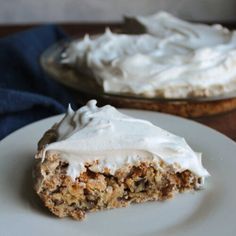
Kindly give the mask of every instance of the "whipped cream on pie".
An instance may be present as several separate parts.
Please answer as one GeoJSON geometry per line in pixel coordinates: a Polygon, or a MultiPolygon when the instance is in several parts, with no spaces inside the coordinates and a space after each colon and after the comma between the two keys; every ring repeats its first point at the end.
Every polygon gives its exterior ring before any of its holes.
{"type": "Polygon", "coordinates": [[[81,173],[86,170],[84,165],[89,164],[92,171],[104,173],[107,169],[113,175],[120,167],[138,165],[143,161],[155,163],[158,167],[161,161],[174,166],[176,172],[186,170],[190,170],[198,176],[203,178],[209,175],[207,171],[203,166],[201,160],[201,154],[194,152],[186,142],[184,138],[177,136],[162,129],[145,120],[137,119],[133,118],[121,113],[116,109],[109,105],[102,107],[96,107],[96,100],[91,100],[83,107],[74,112],[70,107],[62,120],[53,127],[58,136],[56,141],[45,146],[44,151],[43,160],[47,151],[51,154],[58,154],[61,158],[69,163],[67,174],[75,179],[81,173]]]}
{"type": "Polygon", "coordinates": [[[107,93],[124,93],[149,97],[179,98],[194,97],[204,97],[221,95],[236,90],[236,31],[231,31],[220,25],[215,25],[211,26],[202,24],[191,23],[177,18],[165,12],[161,12],[154,15],[145,17],[140,16],[133,18],[138,22],[145,27],[146,33],[138,35],[118,34],[113,33],[108,30],[102,35],[90,39],[88,35],[81,41],[73,41],[65,53],[66,57],[63,60],[63,62],[75,64],[85,73],[91,74],[107,93]]]}

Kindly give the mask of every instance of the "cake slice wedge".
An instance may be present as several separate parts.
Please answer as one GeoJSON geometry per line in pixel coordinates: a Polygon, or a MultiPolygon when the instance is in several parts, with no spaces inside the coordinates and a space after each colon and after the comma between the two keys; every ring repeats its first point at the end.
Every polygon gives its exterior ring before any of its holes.
{"type": "Polygon", "coordinates": [[[106,209],[125,207],[132,203],[140,203],[155,200],[164,200],[173,197],[175,193],[180,193],[200,189],[204,183],[204,178],[210,175],[201,163],[201,154],[194,152],[183,138],[170,133],[154,125],[148,121],[130,117],[121,113],[112,106],[96,107],[96,100],[92,100],[76,112],[69,108],[63,119],[46,132],[39,142],[34,171],[34,186],[35,190],[47,208],[58,217],[70,216],[79,220],[83,219],[86,213],[106,209]]]}

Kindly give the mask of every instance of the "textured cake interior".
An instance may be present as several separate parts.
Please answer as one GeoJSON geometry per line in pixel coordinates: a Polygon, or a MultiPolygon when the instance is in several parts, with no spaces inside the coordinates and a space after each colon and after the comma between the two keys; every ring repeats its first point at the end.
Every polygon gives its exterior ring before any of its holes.
{"type": "Polygon", "coordinates": [[[154,200],[164,200],[172,197],[174,193],[197,189],[202,180],[188,170],[176,173],[173,166],[169,166],[160,161],[158,169],[154,163],[141,163],[137,166],[127,166],[118,170],[113,176],[107,171],[104,173],[96,173],[90,170],[90,166],[86,164],[86,171],[82,173],[74,180],[67,174],[68,163],[61,160],[56,154],[46,156],[43,162],[38,161],[34,171],[35,189],[47,208],[54,214],[60,217],[70,216],[80,220],[84,218],[86,212],[97,211],[103,209],[108,209],[128,206],[131,203],[139,203],[154,200]]]}

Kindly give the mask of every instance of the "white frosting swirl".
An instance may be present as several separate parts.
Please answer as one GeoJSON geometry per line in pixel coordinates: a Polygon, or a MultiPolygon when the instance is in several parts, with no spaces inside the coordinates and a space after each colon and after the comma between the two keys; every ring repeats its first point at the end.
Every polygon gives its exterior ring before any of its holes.
{"type": "Polygon", "coordinates": [[[236,31],[230,31],[220,25],[208,26],[209,25],[189,23],[164,12],[159,13],[148,17],[136,17],[136,20],[146,28],[146,34],[137,35],[115,34],[107,30],[105,34],[91,40],[87,35],[83,41],[74,41],[67,50],[64,62],[77,63],[82,70],[89,71],[106,92],[115,93],[127,93],[152,97],[159,96],[167,98],[178,98],[219,95],[236,90],[236,31]]]}
{"type": "Polygon", "coordinates": [[[118,169],[129,164],[134,165],[138,164],[142,161],[150,161],[158,164],[161,160],[168,164],[174,164],[177,171],[182,171],[188,169],[201,177],[209,175],[207,171],[201,164],[201,154],[194,152],[188,145],[184,139],[168,132],[158,127],[147,121],[130,117],[121,113],[113,107],[109,105],[98,108],[95,100],[90,100],[87,105],[81,108],[76,112],[69,108],[67,113],[62,120],[56,127],[59,136],[57,141],[46,146],[44,153],[48,152],[59,153],[60,157],[69,163],[68,173],[73,179],[85,170],[84,165],[92,162],[97,161],[97,165],[93,167],[93,171],[98,172],[103,172],[107,168],[112,174],[118,169]]]}

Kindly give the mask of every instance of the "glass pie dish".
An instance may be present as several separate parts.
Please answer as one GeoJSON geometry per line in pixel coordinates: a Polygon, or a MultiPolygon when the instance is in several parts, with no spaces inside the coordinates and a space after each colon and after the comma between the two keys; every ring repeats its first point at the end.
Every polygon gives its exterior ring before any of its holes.
{"type": "Polygon", "coordinates": [[[154,97],[145,97],[141,95],[126,94],[120,93],[110,93],[104,92],[102,87],[91,77],[86,74],[83,74],[73,65],[62,63],[62,55],[70,43],[72,41],[66,40],[57,43],[48,48],[41,56],[40,60],[43,68],[47,74],[57,81],[74,90],[78,93],[78,99],[84,99],[84,102],[91,98],[96,98],[100,104],[108,103],[118,107],[151,110],[174,114],[186,117],[196,117],[216,114],[232,110],[236,108],[236,91],[235,91],[218,96],[204,97],[172,98],[154,97]]]}

